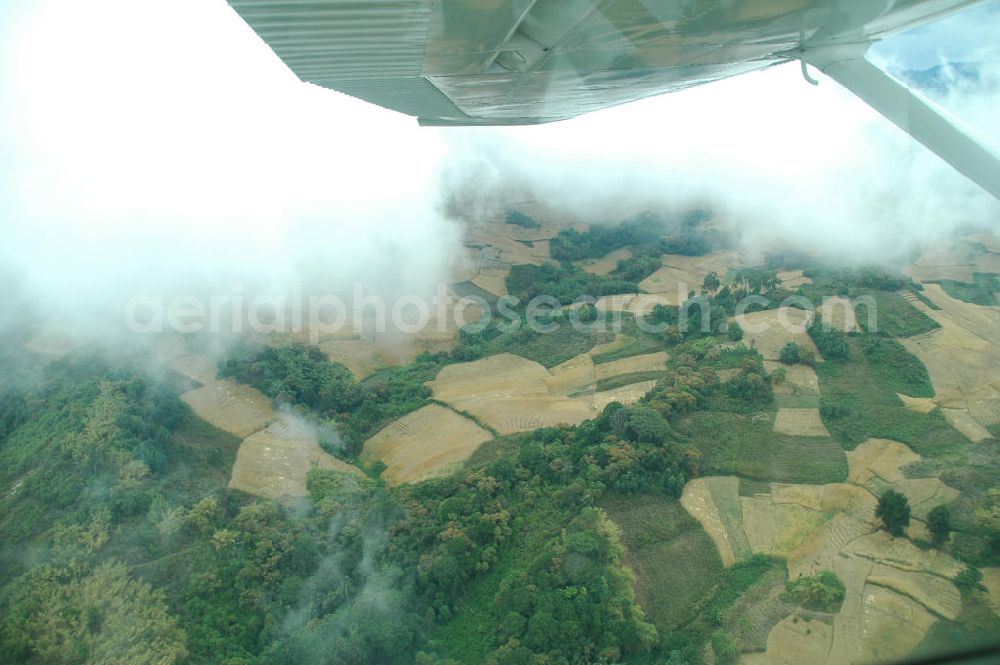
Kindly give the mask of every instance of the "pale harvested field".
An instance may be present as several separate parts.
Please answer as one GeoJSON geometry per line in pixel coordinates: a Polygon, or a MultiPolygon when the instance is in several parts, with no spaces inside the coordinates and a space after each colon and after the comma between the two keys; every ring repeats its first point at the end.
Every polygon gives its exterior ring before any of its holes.
{"type": "Polygon", "coordinates": [[[868,578],[868,582],[894,591],[912,599],[936,614],[952,620],[957,618],[961,610],[961,595],[957,587],[950,581],[943,577],[924,572],[902,571],[898,568],[876,562],[868,578]]]}
{"type": "Polygon", "coordinates": [[[843,332],[854,332],[859,330],[853,305],[849,298],[841,296],[826,297],[818,310],[825,325],[832,327],[832,329],[843,332]]]}
{"type": "Polygon", "coordinates": [[[320,448],[313,429],[299,417],[288,414],[279,414],[277,420],[265,429],[249,436],[242,442],[238,450],[229,486],[249,493],[278,500],[306,496],[306,476],[311,468],[324,468],[364,476],[360,469],[333,457],[320,448]]]}
{"type": "MultiPolygon", "coordinates": [[[[476,223],[465,226],[465,243],[488,246],[495,250],[497,259],[510,265],[525,264],[542,265],[549,257],[549,240],[528,241],[534,246],[529,246],[523,242],[512,238],[509,229],[510,225],[490,223],[476,223]]],[[[535,235],[538,229],[530,230],[535,235]]]]}
{"type": "Polygon", "coordinates": [[[968,283],[973,282],[973,265],[968,252],[957,249],[930,248],[919,259],[906,269],[905,273],[917,281],[924,282],[943,279],[950,279],[968,283]]]}
{"type": "Polygon", "coordinates": [[[613,402],[619,402],[626,405],[634,404],[647,394],[657,384],[656,380],[649,380],[626,385],[605,391],[595,392],[593,396],[593,408],[595,415],[602,412],[607,405],[613,402]]]}
{"type": "Polygon", "coordinates": [[[803,270],[787,270],[785,271],[780,271],[776,274],[780,280],[783,287],[789,290],[794,290],[801,286],[806,285],[813,284],[812,278],[804,276],[803,270]]]}
{"type": "Polygon", "coordinates": [[[599,381],[614,377],[638,372],[657,371],[665,370],[668,356],[665,352],[656,352],[647,354],[632,356],[599,364],[594,366],[596,379],[599,381]]]}
{"type": "Polygon", "coordinates": [[[676,255],[663,255],[663,267],[639,283],[640,288],[649,293],[663,294],[676,300],[673,304],[678,304],[685,299],[690,290],[700,291],[705,276],[712,272],[716,272],[722,280],[729,268],[742,264],[740,256],[736,251],[725,250],[698,257],[692,257],[676,255]]]}
{"type": "Polygon", "coordinates": [[[471,280],[476,285],[494,295],[499,297],[508,295],[506,280],[510,273],[511,266],[506,265],[502,266],[482,266],[471,280]]]}
{"type": "Polygon", "coordinates": [[[668,294],[615,294],[617,295],[603,296],[595,300],[595,307],[602,312],[628,312],[633,314],[644,315],[649,314],[656,305],[666,305],[670,306],[678,304],[678,300],[668,294]]]}
{"type": "Polygon", "coordinates": [[[774,421],[774,431],[778,433],[796,436],[821,437],[830,437],[829,433],[822,421],[818,408],[779,408],[774,421]]]}
{"type": "Polygon", "coordinates": [[[981,568],[982,578],[982,583],[985,587],[987,591],[991,608],[1000,617],[1000,567],[981,568]]]}
{"type": "Polygon", "coordinates": [[[937,284],[926,284],[924,294],[942,309],[934,310],[919,302],[913,302],[916,307],[941,324],[942,328],[930,334],[902,340],[903,345],[926,365],[936,393],[934,402],[943,408],[943,414],[957,429],[974,442],[990,436],[984,427],[1000,421],[1000,308],[980,306],[952,299],[937,284]]]}
{"type": "Polygon", "coordinates": [[[598,344],[593,347],[588,353],[593,357],[602,354],[620,350],[634,341],[634,338],[618,333],[612,341],[598,344]]]}
{"type": "Polygon", "coordinates": [[[590,353],[583,353],[549,369],[550,375],[545,381],[549,391],[553,393],[567,396],[586,391],[593,391],[596,385],[595,366],[590,353]]]}
{"type": "Polygon", "coordinates": [[[907,496],[914,517],[924,521],[929,511],[937,505],[949,503],[958,498],[960,492],[944,483],[938,478],[906,478],[903,469],[908,465],[918,462],[921,458],[904,444],[886,439],[870,439],[848,453],[849,475],[849,482],[865,487],[875,494],[880,494],[889,486],[907,496]]]}
{"type": "Polygon", "coordinates": [[[395,359],[389,356],[370,339],[346,339],[321,342],[318,346],[331,360],[344,366],[358,379],[362,379],[370,375],[379,369],[395,364],[395,359]]]}
{"type": "Polygon", "coordinates": [[[770,373],[779,367],[785,370],[786,377],[782,384],[774,384],[774,391],[776,395],[819,395],[820,391],[818,378],[814,369],[806,364],[787,365],[773,360],[764,360],[764,366],[766,371],[770,373]]]}
{"type": "Polygon", "coordinates": [[[767,649],[762,660],[756,661],[770,665],[796,665],[824,663],[833,643],[834,630],[832,625],[822,621],[789,616],[776,624],[767,637],[767,649]]]}
{"type": "Polygon", "coordinates": [[[780,309],[749,313],[735,318],[744,330],[743,343],[749,346],[753,344],[765,360],[778,360],[782,348],[789,342],[796,342],[802,351],[812,351],[819,361],[821,358],[811,338],[805,329],[814,314],[803,310],[785,307],[780,309]]]}
{"type": "Polygon", "coordinates": [[[924,414],[929,413],[938,407],[933,398],[913,397],[899,393],[897,395],[903,403],[905,407],[915,412],[924,414]]]}
{"type": "Polygon", "coordinates": [[[441,370],[435,379],[427,384],[432,390],[435,398],[450,403],[473,399],[482,399],[532,395],[547,395],[549,391],[546,381],[551,377],[550,372],[541,364],[510,353],[502,353],[471,362],[448,365],[441,370]]]}
{"type": "Polygon", "coordinates": [[[733,565],[737,560],[729,539],[729,535],[723,523],[709,488],[709,478],[697,478],[686,484],[681,497],[681,504],[692,516],[700,522],[703,528],[715,544],[718,550],[723,563],[727,567],[733,565]]]}
{"type": "Polygon", "coordinates": [[[610,295],[597,298],[594,304],[597,310],[601,312],[623,312],[628,311],[629,306],[638,294],[618,294],[614,295],[610,295]]]}
{"type": "Polygon", "coordinates": [[[868,663],[898,662],[918,646],[936,619],[921,605],[910,598],[873,584],[866,584],[863,594],[862,632],[859,636],[857,662],[868,663]]]}
{"type": "Polygon", "coordinates": [[[416,482],[446,472],[455,465],[465,461],[483,443],[491,439],[492,435],[471,420],[437,404],[429,404],[391,423],[365,442],[361,455],[362,463],[369,467],[380,459],[386,466],[381,477],[390,485],[416,482]]]}
{"type": "Polygon", "coordinates": [[[593,392],[597,380],[652,369],[664,369],[666,356],[663,352],[628,358],[595,366],[589,354],[581,354],[549,370],[538,363],[510,353],[499,354],[471,362],[446,366],[433,381],[427,383],[436,398],[461,411],[467,411],[487,425],[504,434],[563,424],[574,425],[595,416],[611,401],[635,403],[655,385],[655,381],[644,381],[597,393],[593,392]]]}
{"type": "Polygon", "coordinates": [[[596,275],[606,275],[616,269],[619,261],[628,259],[632,257],[632,251],[628,248],[622,248],[613,251],[599,259],[590,259],[576,262],[576,265],[586,272],[596,275]]]}
{"type": "Polygon", "coordinates": [[[221,381],[217,381],[182,394],[181,398],[191,407],[194,413],[214,426],[238,437],[243,438],[266,427],[276,416],[269,398],[255,388],[227,379],[221,381]]]}
{"type": "Polygon", "coordinates": [[[780,503],[773,500],[771,494],[763,494],[752,497],[741,497],[742,519],[751,549],[755,553],[785,557],[803,543],[808,536],[830,519],[828,513],[796,503],[780,503]]]}
{"type": "Polygon", "coordinates": [[[173,359],[166,363],[171,368],[180,374],[201,384],[206,385],[215,381],[218,371],[217,362],[208,356],[201,354],[188,354],[173,359]]]}
{"type": "Polygon", "coordinates": [[[927,573],[952,580],[965,568],[945,552],[935,549],[922,550],[907,539],[903,538],[895,538],[880,530],[855,539],[844,548],[844,554],[855,556],[892,567],[901,573],[910,572],[927,573]]]}
{"type": "Polygon", "coordinates": [[[991,252],[974,257],[973,262],[974,272],[991,273],[1000,273],[1000,253],[991,252]]]}
{"type": "Polygon", "coordinates": [[[472,414],[482,422],[496,430],[501,434],[510,434],[545,427],[552,427],[562,425],[576,425],[596,415],[591,398],[571,398],[558,396],[539,395],[531,397],[520,397],[514,396],[498,399],[475,397],[453,403],[455,408],[472,414]]]}
{"type": "Polygon", "coordinates": [[[922,458],[903,443],[885,439],[870,438],[847,453],[849,469],[848,482],[863,486],[876,477],[889,484],[894,484],[904,479],[903,467],[917,462],[922,458]]]}
{"type": "Polygon", "coordinates": [[[968,409],[943,408],[942,413],[947,421],[957,430],[973,442],[978,442],[987,439],[993,438],[991,433],[978,421],[974,418],[968,409]]]}
{"type": "Polygon", "coordinates": [[[635,315],[646,316],[658,305],[671,305],[676,304],[670,296],[659,294],[637,294],[628,304],[627,311],[635,315]]]}
{"type": "Polygon", "coordinates": [[[842,665],[905,657],[923,638],[937,617],[956,618],[961,610],[961,596],[952,581],[963,567],[947,554],[937,549],[921,550],[906,538],[893,538],[879,529],[874,516],[876,498],[873,491],[893,487],[909,496],[916,518],[923,519],[931,506],[957,498],[957,492],[936,478],[906,479],[902,468],[921,458],[901,443],[871,438],[849,454],[849,482],[824,485],[768,485],[768,490],[739,498],[741,509],[737,523],[728,507],[738,482],[737,478],[700,478],[687,483],[681,503],[700,523],[713,540],[726,566],[756,553],[786,557],[790,579],[833,569],[846,586],[844,607],[833,617],[832,632],[790,617],[778,623],[768,636],[766,652],[745,656],[744,662],[766,665],[778,663],[817,663],[842,665]],[[740,540],[745,537],[750,551],[741,554],[740,540]]]}

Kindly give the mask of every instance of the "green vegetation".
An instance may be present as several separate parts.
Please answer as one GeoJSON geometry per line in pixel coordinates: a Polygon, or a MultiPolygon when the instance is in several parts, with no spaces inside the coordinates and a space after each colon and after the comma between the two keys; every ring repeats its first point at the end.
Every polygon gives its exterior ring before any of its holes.
{"type": "Polygon", "coordinates": [[[506,223],[529,229],[535,229],[541,226],[538,222],[528,215],[515,209],[508,209],[506,213],[505,220],[506,223]]]}
{"type": "Polygon", "coordinates": [[[942,504],[935,507],[929,511],[927,519],[927,526],[932,536],[932,542],[935,546],[940,547],[946,543],[950,535],[952,528],[950,510],[947,505],[942,504]]]}
{"type": "Polygon", "coordinates": [[[818,313],[809,324],[807,328],[807,332],[813,340],[824,359],[840,359],[849,357],[850,348],[846,340],[846,334],[827,329],[818,313]]]}
{"type": "Polygon", "coordinates": [[[771,417],[748,416],[724,412],[697,412],[688,417],[686,422],[677,426],[680,434],[689,437],[689,445],[701,454],[701,473],[705,475],[738,475],[743,478],[776,482],[812,484],[842,482],[847,478],[847,461],[843,449],[830,439],[815,437],[797,437],[773,433],[771,417]]]}
{"type": "MultiPolygon", "coordinates": [[[[937,621],[920,650],[964,645],[998,633],[976,567],[1000,564],[1000,455],[996,446],[966,442],[936,411],[924,415],[906,409],[896,395],[933,396],[927,369],[892,337],[928,327],[893,290],[914,287],[900,277],[875,272],[815,270],[813,292],[886,299],[891,332],[852,334],[810,329],[827,362],[816,364],[823,396],[774,396],[772,384],[785,380],[785,369],[768,374],[758,353],[739,344],[740,328],[650,335],[624,314],[621,347],[596,356],[596,363],[666,349],[670,357],[664,370],[637,372],[598,382],[601,390],[654,378],[657,385],[635,405],[612,404],[589,422],[494,438],[451,476],[388,489],[378,480],[314,468],[309,472],[306,497],[280,504],[227,489],[238,440],[194,417],[177,395],[192,384],[177,376],[155,380],[137,363],[110,363],[84,354],[41,367],[31,359],[0,352],[0,652],[12,663],[89,663],[93,662],[354,665],[368,664],[473,665],[601,663],[701,663],[709,645],[717,663],[737,662],[741,650],[758,649],[774,612],[797,605],[814,612],[837,612],[845,589],[831,571],[789,581],[783,561],[752,555],[746,541],[732,543],[740,562],[726,569],[710,537],[677,501],[687,481],[699,475],[738,475],[740,497],[768,491],[770,483],[842,483],[847,477],[846,449],[873,435],[905,442],[926,459],[904,470],[910,478],[937,475],[962,493],[952,504],[931,509],[927,523],[933,539],[969,566],[957,579],[964,601],[959,621],[937,621]],[[816,406],[833,437],[795,437],[773,432],[775,406],[816,406]],[[773,600],[756,625],[740,614],[773,600]]],[[[322,446],[350,457],[367,437],[394,419],[431,402],[427,383],[446,365],[508,350],[550,367],[614,338],[609,333],[575,331],[562,311],[551,314],[558,331],[544,334],[492,324],[480,331],[466,327],[452,353],[422,354],[410,365],[386,369],[360,381],[314,346],[235,346],[220,373],[258,387],[278,402],[293,404],[318,426],[322,446]]],[[[569,265],[515,268],[510,282],[522,296],[554,289],[561,300],[579,292],[634,286],[657,262],[664,247],[694,254],[719,242],[692,217],[661,244],[636,222],[587,234],[565,233],[554,246],[571,255],[607,254],[599,240],[631,247],[634,254],[607,277],[588,276],[569,265]]],[[[695,329],[706,307],[714,318],[729,315],[739,294],[783,294],[772,266],[707,276],[700,294],[683,306],[695,329]]],[[[910,512],[905,496],[889,490],[880,497],[876,514],[893,534],[903,534],[910,512]]],[[[727,526],[740,516],[740,500],[731,492],[714,502],[727,526]]],[[[682,308],[658,306],[648,318],[677,326],[682,308]]],[[[612,316],[585,305],[578,310],[585,323],[612,316]]],[[[807,363],[800,348],[788,345],[781,359],[807,363]]]]}
{"type": "Polygon", "coordinates": [[[958,300],[978,305],[993,306],[1000,304],[994,294],[1000,291],[1000,275],[993,273],[973,273],[973,284],[946,279],[942,279],[938,282],[947,295],[958,300]]]}
{"type": "Polygon", "coordinates": [[[933,310],[941,310],[940,306],[935,303],[922,292],[922,289],[911,289],[910,292],[919,300],[925,305],[929,308],[933,310]]]}
{"type": "Polygon", "coordinates": [[[241,344],[233,348],[220,366],[220,376],[233,378],[256,387],[279,403],[290,403],[307,407],[324,419],[337,422],[341,427],[340,437],[324,446],[333,454],[354,457],[360,450],[363,442],[387,423],[430,403],[431,390],[423,384],[434,378],[448,357],[423,354],[411,365],[383,370],[359,383],[346,368],[332,361],[317,347],[296,343],[282,347],[241,344]]]}
{"type": "MultiPolygon", "coordinates": [[[[711,640],[713,645],[722,644],[727,646],[732,643],[732,637],[719,629],[726,623],[729,610],[744,594],[752,593],[754,588],[763,582],[777,568],[784,568],[783,562],[759,555],[755,555],[746,561],[738,562],[726,569],[719,578],[715,593],[698,609],[694,619],[687,624],[682,629],[670,634],[663,644],[662,651],[666,653],[677,651],[682,653],[691,661],[698,662],[700,647],[711,640]]],[[[731,650],[727,648],[727,653],[732,654],[731,650]]]]}
{"type": "Polygon", "coordinates": [[[889,488],[879,498],[875,513],[876,517],[881,520],[884,529],[894,536],[901,536],[905,528],[909,526],[911,510],[906,496],[889,488]]]}
{"type": "Polygon", "coordinates": [[[781,350],[779,358],[782,363],[791,365],[796,364],[800,361],[800,350],[798,344],[794,342],[788,342],[781,350]]]}
{"type": "Polygon", "coordinates": [[[72,560],[67,563],[38,566],[17,581],[8,592],[5,615],[0,626],[0,640],[5,646],[5,656],[17,662],[33,662],[55,665],[85,662],[170,663],[180,662],[188,655],[185,634],[167,608],[164,594],[131,577],[126,566],[120,562],[108,561],[95,566],[72,560]]]}
{"type": "Polygon", "coordinates": [[[504,352],[511,352],[539,363],[549,368],[588,351],[599,343],[611,341],[614,334],[598,332],[578,332],[567,318],[561,313],[554,317],[542,319],[544,323],[554,323],[557,327],[552,332],[542,333],[532,329],[523,318],[515,324],[498,324],[494,321],[482,331],[470,332],[469,327],[461,330],[458,344],[450,354],[448,361],[469,361],[504,352]],[[502,333],[500,325],[514,329],[502,333]]]}
{"type": "Polygon", "coordinates": [[[488,306],[495,307],[498,300],[497,296],[470,281],[449,284],[449,288],[457,295],[461,297],[479,298],[486,302],[488,306]]]}
{"type": "Polygon", "coordinates": [[[629,282],[638,283],[658,270],[663,265],[659,251],[647,251],[640,252],[628,259],[619,260],[616,268],[610,275],[629,282]]]}
{"type": "Polygon", "coordinates": [[[518,298],[523,307],[533,298],[542,295],[553,297],[564,305],[570,304],[585,296],[597,298],[601,296],[628,293],[636,293],[641,291],[635,282],[611,276],[590,274],[570,264],[559,266],[548,264],[538,266],[525,264],[514,266],[507,278],[508,293],[518,298]]]}
{"type": "Polygon", "coordinates": [[[875,302],[875,315],[870,315],[868,305],[863,301],[858,301],[855,308],[856,317],[861,328],[866,331],[888,337],[910,337],[930,332],[940,327],[938,323],[916,308],[898,293],[882,291],[862,290],[858,295],[872,297],[875,302]]]}
{"type": "Polygon", "coordinates": [[[701,256],[709,253],[714,249],[725,246],[725,239],[716,229],[706,230],[699,226],[711,216],[707,210],[695,209],[685,214],[679,230],[668,234],[660,243],[662,253],[692,256],[701,256]]]}
{"type": "Polygon", "coordinates": [[[657,242],[662,234],[665,222],[651,213],[645,213],[625,221],[618,225],[595,225],[582,232],[572,229],[561,230],[557,236],[550,241],[550,253],[553,259],[561,261],[572,261],[602,257],[613,251],[624,247],[657,242]]]}
{"type": "Polygon", "coordinates": [[[814,576],[801,576],[786,583],[787,595],[790,601],[806,609],[819,612],[834,613],[839,612],[845,596],[845,587],[842,581],[831,571],[822,571],[814,576]]]}
{"type": "Polygon", "coordinates": [[[886,438],[904,442],[921,455],[935,457],[964,447],[966,440],[950,426],[938,409],[924,415],[907,409],[896,394],[927,395],[927,389],[916,367],[921,364],[900,347],[879,345],[869,347],[870,353],[863,352],[863,345],[873,343],[859,336],[844,338],[850,349],[849,359],[834,359],[815,365],[821,388],[820,409],[824,423],[833,436],[849,449],[871,437],[886,438]]]}
{"type": "Polygon", "coordinates": [[[868,367],[874,378],[884,389],[914,397],[933,397],[935,392],[926,368],[918,358],[909,352],[898,341],[867,335],[860,338],[860,346],[864,356],[868,363],[868,367]]]}
{"type": "Polygon", "coordinates": [[[679,503],[658,495],[639,494],[625,497],[616,495],[603,498],[601,505],[622,532],[621,540],[627,551],[626,561],[636,574],[636,591],[649,620],[665,634],[694,620],[702,607],[710,600],[724,574],[724,569],[716,547],[697,521],[687,513],[679,503]]]}

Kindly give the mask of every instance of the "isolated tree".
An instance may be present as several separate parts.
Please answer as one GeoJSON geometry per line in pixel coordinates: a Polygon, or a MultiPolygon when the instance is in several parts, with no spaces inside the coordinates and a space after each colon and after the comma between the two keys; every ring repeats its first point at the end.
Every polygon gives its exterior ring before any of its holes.
{"type": "Polygon", "coordinates": [[[928,514],[927,525],[932,537],[932,541],[934,545],[939,547],[947,542],[952,529],[951,528],[950,510],[947,505],[941,504],[932,509],[928,514]]]}
{"type": "Polygon", "coordinates": [[[875,514],[882,522],[885,529],[894,536],[902,535],[904,529],[909,525],[911,512],[907,497],[900,493],[890,489],[883,493],[878,502],[875,514]]]}
{"type": "Polygon", "coordinates": [[[598,317],[598,311],[596,307],[593,303],[584,303],[578,307],[576,311],[580,322],[585,324],[595,322],[598,317]]]}
{"type": "Polygon", "coordinates": [[[713,271],[706,275],[703,281],[702,292],[706,294],[712,294],[719,288],[721,283],[717,273],[713,271]]]}
{"type": "Polygon", "coordinates": [[[780,353],[780,359],[782,363],[789,364],[797,364],[800,360],[800,349],[796,342],[788,342],[782,349],[780,353]]]}
{"type": "Polygon", "coordinates": [[[735,321],[731,321],[728,326],[727,334],[729,339],[732,341],[737,342],[743,339],[744,332],[741,326],[735,321]]]}

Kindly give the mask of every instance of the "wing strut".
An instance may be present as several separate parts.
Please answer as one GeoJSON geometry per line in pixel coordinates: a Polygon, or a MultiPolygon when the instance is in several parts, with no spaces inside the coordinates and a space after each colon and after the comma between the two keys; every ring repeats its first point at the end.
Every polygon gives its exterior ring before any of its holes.
{"type": "Polygon", "coordinates": [[[856,53],[847,53],[824,49],[806,50],[802,66],[808,61],[866,102],[873,108],[994,196],[1000,200],[1000,154],[973,130],[933,103],[919,96],[856,53]]]}

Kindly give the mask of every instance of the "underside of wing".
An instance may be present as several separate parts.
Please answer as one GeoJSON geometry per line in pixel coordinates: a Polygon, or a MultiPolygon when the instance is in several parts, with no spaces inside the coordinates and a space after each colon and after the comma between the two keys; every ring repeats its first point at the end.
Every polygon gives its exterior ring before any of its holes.
{"type": "Polygon", "coordinates": [[[425,125],[529,124],[552,121],[758,69],[793,58],[805,43],[825,46],[877,39],[881,35],[966,3],[956,0],[907,0],[879,2],[868,0],[491,0],[229,0],[232,6],[302,80],[330,88],[418,118],[425,125]]]}

